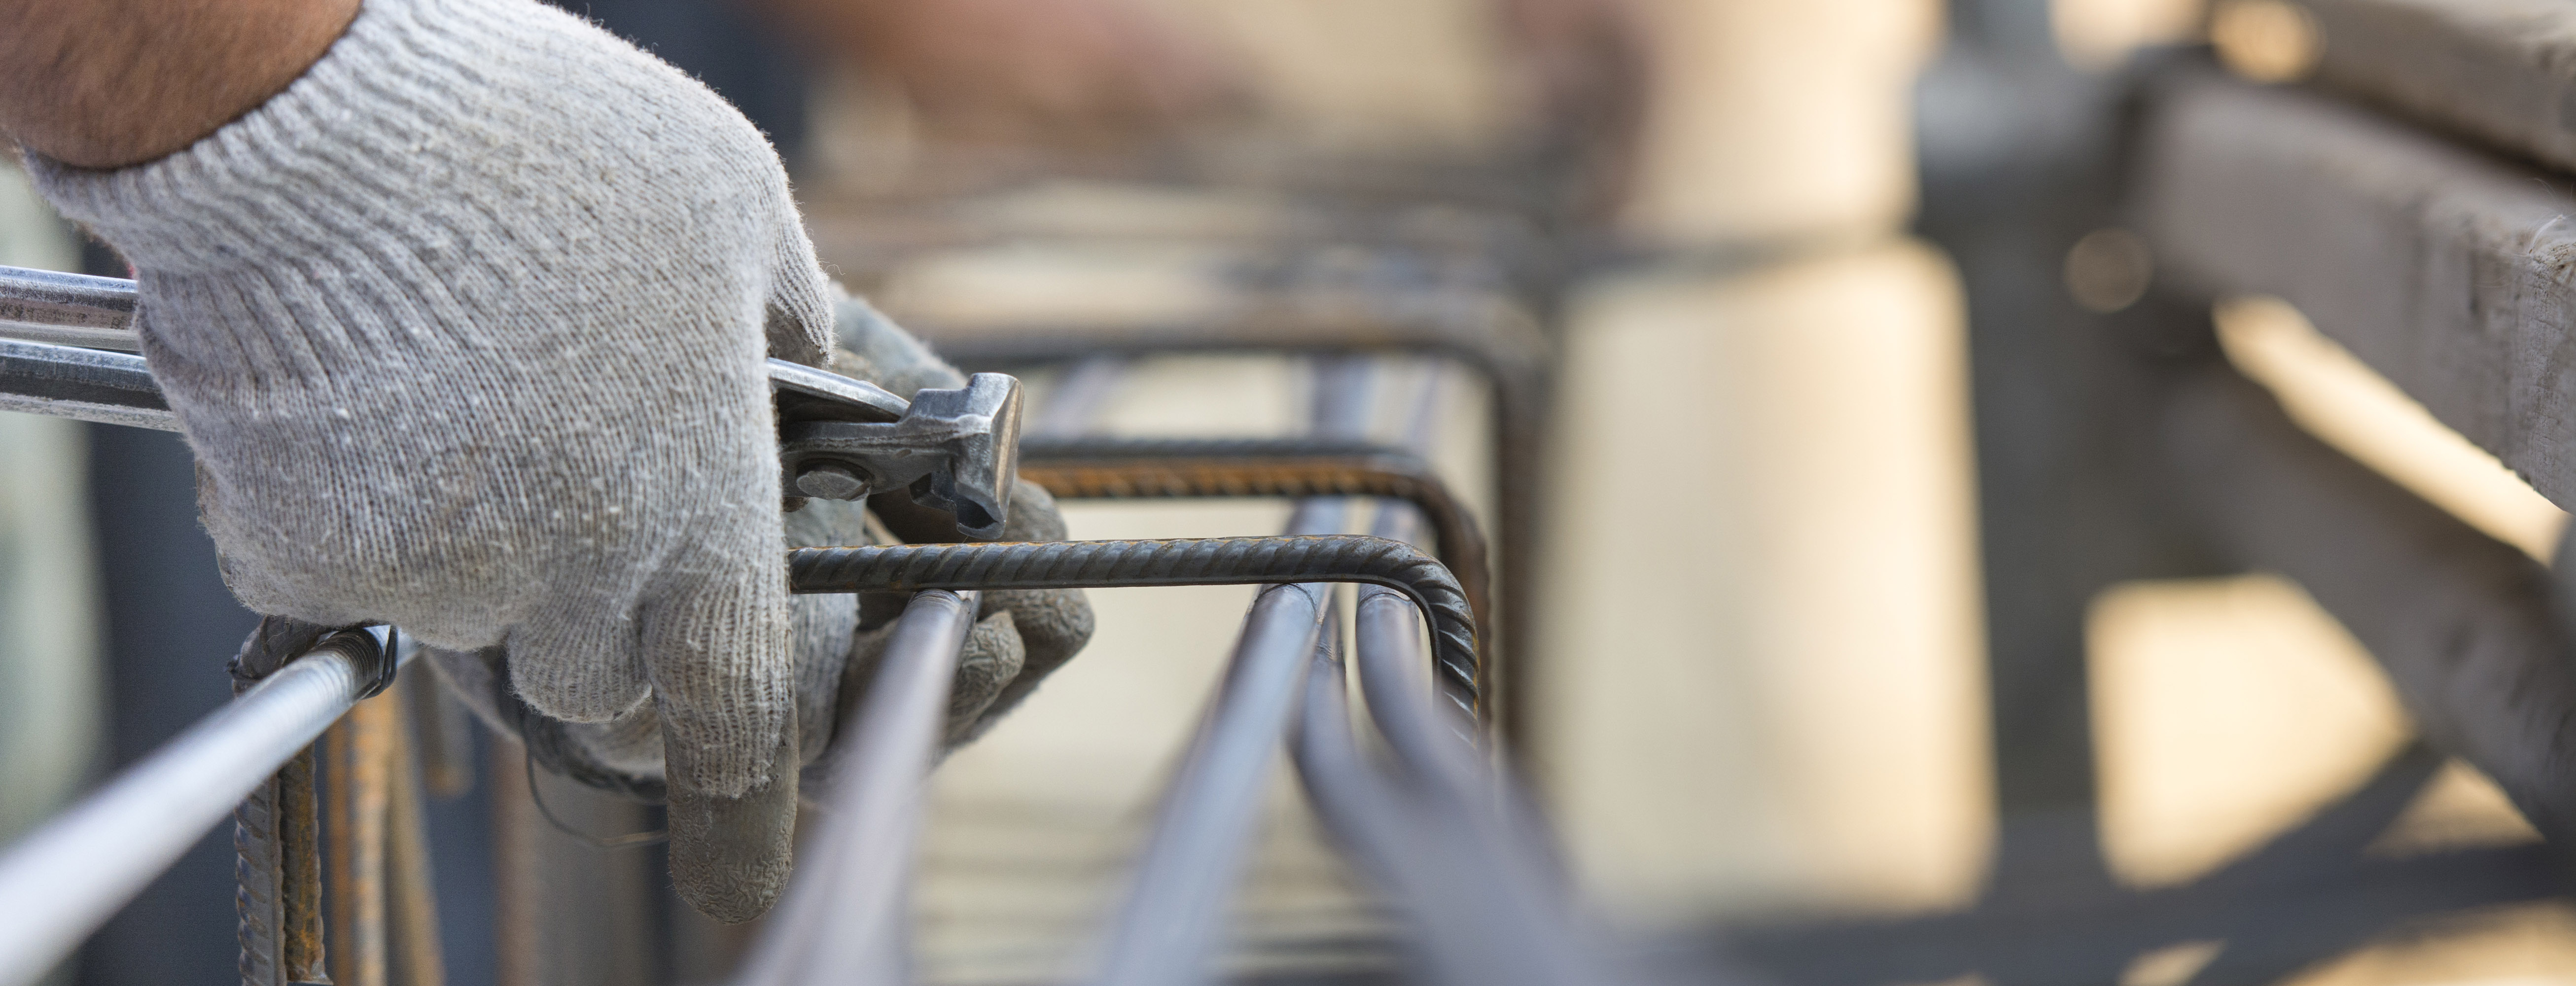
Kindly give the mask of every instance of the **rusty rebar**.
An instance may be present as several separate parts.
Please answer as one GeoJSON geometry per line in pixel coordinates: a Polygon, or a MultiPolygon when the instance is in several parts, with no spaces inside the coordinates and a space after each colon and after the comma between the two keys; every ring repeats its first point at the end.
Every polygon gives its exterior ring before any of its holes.
{"type": "Polygon", "coordinates": [[[792,549],[788,554],[791,591],[802,593],[940,589],[1023,589],[1343,582],[1380,585],[1404,592],[1422,612],[1433,641],[1432,667],[1446,697],[1469,715],[1483,719],[1476,615],[1454,575],[1434,558],[1403,542],[1358,535],[901,545],[792,549]]]}
{"type": "MultiPolygon", "coordinates": [[[[424,817],[425,775],[409,714],[413,707],[409,693],[393,702],[389,757],[391,768],[388,811],[387,888],[391,936],[391,978],[395,986],[444,986],[445,974],[435,892],[424,817]]],[[[421,686],[437,688],[437,682],[417,677],[406,686],[417,692],[421,686]]]]}
{"type": "Polygon", "coordinates": [[[326,835],[330,850],[331,979],[340,986],[387,986],[389,947],[386,918],[387,854],[392,740],[399,697],[380,695],[357,704],[324,737],[331,773],[327,789],[329,820],[326,835]]]}
{"type": "MultiPolygon", "coordinates": [[[[236,903],[240,952],[237,969],[245,986],[276,986],[327,979],[322,927],[321,840],[315,782],[316,749],[308,745],[249,795],[235,811],[236,903]]],[[[256,626],[228,667],[236,697],[330,635],[329,628],[268,616],[256,626]]]]}
{"type": "Polygon", "coordinates": [[[1536,656],[1532,631],[1535,558],[1540,542],[1540,477],[1546,425],[1553,399],[1553,346],[1530,313],[1503,297],[1480,291],[1440,290],[1320,301],[1287,299],[1255,302],[1204,319],[1163,324],[1073,323],[943,324],[926,320],[905,321],[944,357],[970,369],[1084,359],[1105,354],[1138,356],[1171,353],[1417,353],[1447,358],[1475,370],[1492,389],[1491,422],[1494,463],[1498,638],[1481,641],[1491,653],[1483,697],[1512,749],[1530,744],[1528,698],[1520,684],[1536,656]]]}
{"type": "Polygon", "coordinates": [[[1019,474],[1062,500],[1242,497],[1371,497],[1403,500],[1420,510],[1433,529],[1435,553],[1458,579],[1479,619],[1479,640],[1492,640],[1487,546],[1475,518],[1421,456],[1390,447],[1359,441],[1306,438],[1274,439],[1202,439],[1045,438],[1022,441],[1019,474]]]}

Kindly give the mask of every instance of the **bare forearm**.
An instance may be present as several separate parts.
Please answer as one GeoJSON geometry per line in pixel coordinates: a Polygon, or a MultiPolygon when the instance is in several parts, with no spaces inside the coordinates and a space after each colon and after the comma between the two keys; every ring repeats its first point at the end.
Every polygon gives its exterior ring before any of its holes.
{"type": "Polygon", "coordinates": [[[69,164],[104,168],[146,162],[184,148],[275,95],[318,60],[354,18],[359,0],[0,0],[0,133],[28,149],[69,164]]]}

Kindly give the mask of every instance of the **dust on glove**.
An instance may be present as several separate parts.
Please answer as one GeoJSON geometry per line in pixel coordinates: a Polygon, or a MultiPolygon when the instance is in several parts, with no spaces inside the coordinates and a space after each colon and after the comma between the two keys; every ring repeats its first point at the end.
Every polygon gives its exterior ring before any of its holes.
{"type": "Polygon", "coordinates": [[[230,587],[252,610],[328,626],[387,621],[445,651],[506,647],[509,691],[548,720],[605,725],[654,710],[674,821],[673,863],[681,895],[714,917],[742,921],[768,908],[786,871],[798,722],[766,355],[819,364],[832,326],[831,302],[775,152],[743,117],[703,85],[574,16],[524,0],[368,0],[343,37],[287,90],[184,151],[145,164],[96,172],[29,157],[45,197],[121,251],[137,269],[141,347],[201,465],[201,506],[230,587]]]}

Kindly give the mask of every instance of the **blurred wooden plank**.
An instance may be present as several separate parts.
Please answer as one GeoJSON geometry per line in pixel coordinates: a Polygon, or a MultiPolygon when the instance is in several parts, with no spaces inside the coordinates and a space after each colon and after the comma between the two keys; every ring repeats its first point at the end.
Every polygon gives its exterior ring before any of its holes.
{"type": "Polygon", "coordinates": [[[2576,80],[2576,6],[2557,0],[2306,0],[2324,42],[2315,75],[2323,84],[2373,99],[2422,120],[2559,167],[2576,168],[2576,80]]]}
{"type": "Polygon", "coordinates": [[[2385,671],[2427,741],[2488,773],[2543,836],[2563,847],[2576,837],[2576,667],[2566,657],[2576,645],[2553,612],[2550,574],[2523,552],[2483,534],[2303,432],[2259,386],[2229,371],[2215,370],[2181,384],[2165,406],[2160,450],[2185,504],[2239,564],[2291,577],[2352,633],[2385,671]]]}
{"type": "Polygon", "coordinates": [[[2576,199],[2561,180],[2526,171],[2342,104],[2300,93],[2195,78],[2176,81],[2160,94],[2142,137],[2140,216],[2170,280],[2201,291],[2279,295],[2455,430],[2491,452],[2561,507],[2576,503],[2576,275],[2576,199]]]}

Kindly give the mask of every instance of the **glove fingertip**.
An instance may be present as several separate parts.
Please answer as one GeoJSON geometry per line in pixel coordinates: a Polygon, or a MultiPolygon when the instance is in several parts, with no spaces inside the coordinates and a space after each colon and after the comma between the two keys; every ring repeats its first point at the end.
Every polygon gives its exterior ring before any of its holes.
{"type": "MultiPolygon", "coordinates": [[[[737,924],[761,917],[776,903],[792,871],[794,826],[798,800],[798,752],[791,728],[780,736],[765,781],[736,797],[719,796],[680,782],[670,784],[667,816],[671,838],[670,867],[675,889],[694,909],[719,922],[737,924]]],[[[676,766],[686,762],[692,754],[666,736],[666,760],[676,766]]]]}
{"type": "Polygon", "coordinates": [[[953,748],[981,734],[986,714],[1022,674],[1027,664],[1027,648],[1010,612],[1004,611],[983,618],[974,625],[961,649],[959,664],[954,677],[947,715],[946,745],[953,748]]]}

